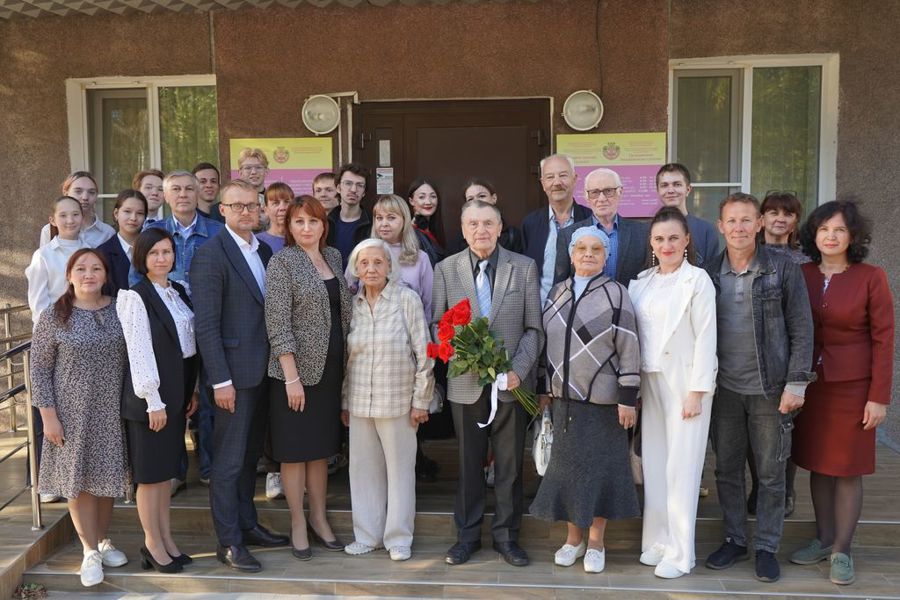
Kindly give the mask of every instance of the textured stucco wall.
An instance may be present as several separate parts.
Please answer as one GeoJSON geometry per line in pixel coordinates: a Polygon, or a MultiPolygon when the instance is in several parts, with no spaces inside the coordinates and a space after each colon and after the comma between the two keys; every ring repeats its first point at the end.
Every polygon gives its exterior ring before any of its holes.
{"type": "Polygon", "coordinates": [[[315,9],[307,6],[216,13],[214,21],[222,164],[227,164],[227,138],[239,137],[308,135],[300,121],[300,108],[305,97],[318,92],[357,91],[362,100],[551,96],[555,98],[556,131],[565,126],[558,114],[567,95],[581,88],[601,89],[607,110],[601,131],[663,131],[666,125],[665,1],[643,0],[628,3],[588,0],[523,2],[373,7],[315,9]],[[629,44],[634,38],[643,41],[639,46],[629,44]],[[248,60],[256,67],[247,70],[248,60]]]}
{"type": "MultiPolygon", "coordinates": [[[[849,3],[838,0],[807,0],[803,1],[761,0],[738,2],[722,2],[718,0],[671,0],[670,58],[765,54],[840,53],[837,173],[837,195],[856,194],[864,201],[864,209],[874,222],[873,246],[870,261],[886,269],[895,297],[895,315],[900,307],[900,239],[895,232],[900,219],[900,205],[896,200],[898,158],[900,154],[900,113],[896,100],[900,95],[900,41],[895,32],[900,19],[900,3],[895,0],[870,0],[849,3]]],[[[900,448],[900,411],[896,406],[888,413],[888,421],[882,430],[900,448]]],[[[894,373],[894,398],[900,390],[900,378],[894,373]]],[[[895,354],[895,365],[900,365],[900,348],[898,344],[895,354]]]]}
{"type": "Polygon", "coordinates": [[[66,105],[65,80],[71,78],[130,75],[135,76],[210,73],[208,15],[135,15],[126,17],[109,16],[26,19],[0,22],[0,172],[7,174],[0,197],[0,237],[3,241],[0,256],[0,303],[22,303],[25,299],[26,285],[24,271],[36,246],[40,229],[46,221],[50,203],[60,192],[59,186],[70,170],[66,105]]]}

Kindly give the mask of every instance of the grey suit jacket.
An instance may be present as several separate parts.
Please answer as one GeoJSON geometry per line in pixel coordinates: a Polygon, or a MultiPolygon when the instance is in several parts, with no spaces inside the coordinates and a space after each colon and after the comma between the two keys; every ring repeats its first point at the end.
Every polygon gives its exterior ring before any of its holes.
{"type": "MultiPolygon", "coordinates": [[[[224,226],[219,232],[196,250],[191,264],[191,282],[195,315],[196,340],[210,384],[214,385],[230,380],[236,389],[247,389],[259,385],[266,375],[269,351],[269,346],[265,323],[264,297],[241,251],[224,226]]],[[[272,254],[270,246],[260,241],[258,253],[265,267],[272,254]]]]}
{"type": "MultiPolygon", "coordinates": [[[[643,222],[619,216],[618,223],[618,250],[616,276],[616,281],[627,287],[629,282],[637,277],[638,273],[648,266],[649,226],[643,222]]],[[[557,240],[557,250],[554,281],[554,285],[572,276],[573,272],[568,249],[573,234],[578,228],[593,226],[593,219],[589,218],[573,224],[560,231],[557,240]]]]}
{"type": "MultiPolygon", "coordinates": [[[[500,247],[489,319],[490,329],[510,354],[513,370],[527,389],[534,390],[535,380],[535,368],[544,340],[540,300],[540,277],[535,263],[532,259],[500,247]]],[[[433,335],[436,340],[436,326],[445,311],[467,297],[472,305],[473,319],[480,314],[479,306],[468,248],[447,258],[435,267],[433,290],[433,335]]],[[[473,374],[465,374],[448,380],[448,399],[461,404],[472,404],[477,401],[483,390],[473,374]]],[[[501,402],[515,401],[513,394],[504,391],[499,395],[501,402]]]]}

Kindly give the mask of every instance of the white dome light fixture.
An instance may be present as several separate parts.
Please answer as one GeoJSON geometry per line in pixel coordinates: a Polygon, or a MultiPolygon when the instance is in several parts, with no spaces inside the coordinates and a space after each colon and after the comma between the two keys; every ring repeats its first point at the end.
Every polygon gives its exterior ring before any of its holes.
{"type": "Polygon", "coordinates": [[[569,95],[564,104],[562,115],[566,123],[573,129],[577,131],[588,131],[594,129],[599,125],[604,113],[603,103],[597,94],[590,90],[579,90],[569,95]]]}
{"type": "Polygon", "coordinates": [[[330,96],[324,95],[313,95],[305,100],[301,110],[303,124],[305,125],[308,130],[317,135],[324,135],[330,133],[336,129],[340,123],[340,108],[336,100],[330,96]]]}

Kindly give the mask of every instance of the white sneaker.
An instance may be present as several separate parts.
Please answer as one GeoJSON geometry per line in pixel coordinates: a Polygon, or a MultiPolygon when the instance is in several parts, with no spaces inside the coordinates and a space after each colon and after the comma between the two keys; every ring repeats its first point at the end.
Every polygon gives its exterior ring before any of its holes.
{"type": "Polygon", "coordinates": [[[585,572],[590,573],[599,573],[603,571],[605,567],[605,550],[588,549],[585,554],[583,563],[585,572]]]}
{"type": "Polygon", "coordinates": [[[282,486],[281,474],[277,471],[272,473],[268,473],[266,477],[266,498],[271,500],[276,499],[284,498],[283,485],[282,486]]]}
{"type": "Polygon", "coordinates": [[[655,576],[666,579],[674,579],[685,575],[685,573],[673,566],[664,562],[660,562],[656,567],[654,571],[655,576]]]}
{"type": "Polygon", "coordinates": [[[40,499],[40,503],[45,504],[54,503],[60,501],[61,497],[57,495],[53,494],[47,494],[41,493],[39,495],[40,499]]]}
{"type": "Polygon", "coordinates": [[[80,571],[80,577],[82,585],[86,587],[94,586],[103,582],[104,577],[101,552],[95,551],[88,551],[84,556],[80,571]]]}
{"type": "Polygon", "coordinates": [[[344,547],[345,554],[354,555],[361,555],[369,553],[375,550],[375,547],[356,541],[355,541],[344,547]]]}
{"type": "Polygon", "coordinates": [[[577,559],[585,555],[587,546],[583,540],[579,545],[575,546],[570,544],[563,545],[554,555],[554,561],[556,565],[568,567],[573,565],[577,559]]]}
{"type": "Polygon", "coordinates": [[[109,539],[103,539],[98,546],[98,550],[101,554],[103,566],[110,567],[121,567],[128,563],[128,559],[124,553],[116,548],[109,539]]]}
{"type": "Polygon", "coordinates": [[[406,546],[396,546],[389,549],[389,551],[391,560],[396,561],[405,561],[411,559],[411,551],[410,547],[406,546]]]}
{"type": "Polygon", "coordinates": [[[649,550],[646,551],[641,554],[639,560],[640,563],[648,566],[656,566],[660,564],[664,556],[665,548],[661,543],[654,543],[649,550]]]}

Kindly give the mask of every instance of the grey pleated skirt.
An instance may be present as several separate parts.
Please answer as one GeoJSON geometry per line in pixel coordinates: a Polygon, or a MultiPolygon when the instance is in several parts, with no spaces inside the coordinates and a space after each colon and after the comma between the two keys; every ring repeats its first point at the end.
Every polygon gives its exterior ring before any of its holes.
{"type": "Polygon", "coordinates": [[[530,513],[544,520],[570,522],[581,528],[589,528],[594,518],[620,519],[638,516],[640,511],[629,459],[627,431],[619,425],[617,405],[597,405],[556,399],[553,405],[554,436],[550,462],[537,494],[530,507],[530,513]]]}

